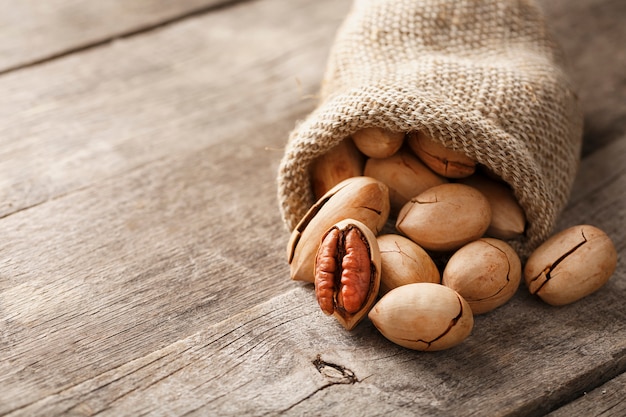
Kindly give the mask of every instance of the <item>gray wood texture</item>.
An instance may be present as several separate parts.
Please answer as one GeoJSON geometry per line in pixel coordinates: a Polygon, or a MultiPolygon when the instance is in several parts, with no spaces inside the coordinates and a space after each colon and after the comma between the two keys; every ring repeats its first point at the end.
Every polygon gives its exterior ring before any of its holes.
{"type": "Polygon", "coordinates": [[[118,37],[127,36],[223,6],[243,0],[179,0],[175,1],[157,0],[100,0],[96,1],[82,0],[47,0],[43,2],[36,0],[0,0],[0,28],[2,35],[0,42],[0,74],[48,60],[105,42],[118,37]]]}
{"type": "Polygon", "coordinates": [[[584,143],[583,150],[584,155],[591,153],[594,149],[620,137],[626,130],[626,89],[624,83],[626,68],[626,50],[624,46],[626,37],[626,26],[623,21],[626,14],[626,3],[622,0],[540,0],[550,23],[550,28],[561,45],[571,69],[572,80],[577,86],[578,92],[585,111],[585,132],[587,139],[584,143]]]}
{"type": "Polygon", "coordinates": [[[585,153],[569,204],[557,228],[583,223],[598,225],[612,237],[621,256],[616,274],[598,293],[570,306],[556,308],[545,305],[521,288],[510,303],[478,319],[472,336],[459,347],[439,353],[412,352],[389,343],[366,321],[350,334],[317,309],[310,286],[289,281],[285,253],[288,234],[281,222],[276,201],[275,174],[288,132],[311,109],[334,33],[351,3],[347,0],[267,0],[232,2],[214,8],[218,1],[132,2],[96,2],[56,0],[49,2],[0,3],[0,10],[28,17],[31,25],[21,27],[3,12],[0,23],[20,40],[0,39],[0,64],[12,69],[0,77],[0,415],[354,415],[556,415],[622,415],[626,348],[626,285],[624,220],[626,216],[626,93],[625,52],[624,2],[583,0],[543,2],[556,34],[570,59],[588,118],[585,153]],[[89,31],[81,30],[83,16],[106,16],[89,31]],[[39,51],[35,56],[23,46],[31,42],[39,51]]]}
{"type": "Polygon", "coordinates": [[[347,2],[327,8],[305,3],[290,3],[280,7],[242,4],[156,30],[148,35],[140,35],[0,77],[0,91],[4,92],[0,105],[2,159],[0,168],[0,217],[60,196],[174,153],[197,150],[215,143],[227,143],[237,136],[253,144],[264,141],[273,156],[279,157],[285,138],[295,119],[311,109],[315,101],[308,97],[317,90],[326,55],[336,28],[346,11],[347,2]],[[289,123],[278,135],[263,130],[261,126],[270,126],[282,119],[289,123]],[[283,21],[286,14],[295,16],[288,24],[283,21]]]}

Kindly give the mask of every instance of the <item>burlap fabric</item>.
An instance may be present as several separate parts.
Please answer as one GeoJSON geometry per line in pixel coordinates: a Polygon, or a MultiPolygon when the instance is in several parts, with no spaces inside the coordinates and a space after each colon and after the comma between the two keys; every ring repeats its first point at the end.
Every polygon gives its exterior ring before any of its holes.
{"type": "Polygon", "coordinates": [[[403,132],[425,130],[447,147],[461,151],[477,162],[486,166],[511,185],[518,200],[525,211],[529,223],[525,237],[510,242],[523,257],[549,236],[560,213],[567,201],[578,165],[582,133],[582,118],[577,98],[563,69],[563,60],[559,50],[549,35],[540,9],[530,0],[356,0],[338,33],[331,51],[322,87],[320,104],[290,135],[278,173],[278,196],[281,212],[289,229],[293,229],[314,201],[310,184],[309,165],[316,158],[359,129],[375,126],[403,132]]]}

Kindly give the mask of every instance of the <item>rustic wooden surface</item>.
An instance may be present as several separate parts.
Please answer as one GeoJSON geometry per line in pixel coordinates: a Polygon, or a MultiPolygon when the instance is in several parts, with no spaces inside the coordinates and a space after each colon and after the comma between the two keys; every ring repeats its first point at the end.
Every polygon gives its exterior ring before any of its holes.
{"type": "Polygon", "coordinates": [[[44,4],[36,0],[24,0],[17,2],[9,0],[0,0],[0,26],[4,40],[0,44],[0,73],[4,73],[53,59],[107,42],[114,38],[132,35],[199,14],[206,13],[243,0],[180,0],[176,1],[152,0],[135,0],[128,2],[117,0],[101,0],[94,2],[87,0],[47,0],[44,4]]]}
{"type": "Polygon", "coordinates": [[[367,321],[348,334],[316,308],[310,287],[289,281],[284,251],[288,235],[281,222],[275,198],[275,174],[288,131],[311,110],[332,39],[351,2],[347,0],[187,0],[178,2],[109,0],[101,2],[57,0],[16,2],[0,1],[0,145],[0,415],[322,415],[586,415],[625,416],[626,324],[625,210],[626,191],[626,54],[625,3],[620,0],[545,0],[543,4],[554,31],[567,55],[585,107],[586,129],[584,156],[570,202],[557,227],[591,222],[611,235],[621,256],[615,275],[601,291],[571,306],[553,309],[527,294],[523,286],[509,304],[476,320],[474,333],[465,343],[448,351],[426,354],[402,349],[384,340],[367,321]]]}

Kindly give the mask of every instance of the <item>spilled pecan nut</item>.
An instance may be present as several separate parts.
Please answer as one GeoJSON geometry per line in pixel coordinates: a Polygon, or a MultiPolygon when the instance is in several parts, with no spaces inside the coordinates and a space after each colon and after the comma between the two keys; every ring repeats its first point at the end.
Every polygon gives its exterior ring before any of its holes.
{"type": "Polygon", "coordinates": [[[596,227],[589,225],[577,225],[564,230],[554,235],[535,250],[528,259],[524,269],[524,278],[526,285],[530,292],[540,297],[544,302],[556,306],[570,304],[600,289],[609,279],[615,270],[617,262],[617,251],[610,237],[604,232],[596,227]]]}
{"type": "Polygon", "coordinates": [[[474,315],[486,313],[503,305],[511,299],[519,287],[522,271],[519,257],[512,247],[504,241],[491,238],[482,238],[465,245],[452,255],[443,271],[442,284],[453,289],[467,301],[474,315]]]}
{"type": "Polygon", "coordinates": [[[401,346],[411,349],[423,351],[433,351],[446,349],[458,345],[470,335],[474,325],[473,315],[468,303],[456,292],[450,288],[439,284],[420,282],[401,286],[394,289],[383,296],[369,312],[369,318],[377,329],[389,340],[401,346]]]}

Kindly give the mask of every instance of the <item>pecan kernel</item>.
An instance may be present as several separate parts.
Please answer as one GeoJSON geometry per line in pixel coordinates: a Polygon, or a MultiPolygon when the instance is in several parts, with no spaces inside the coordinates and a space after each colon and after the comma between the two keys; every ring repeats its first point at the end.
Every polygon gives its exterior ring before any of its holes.
{"type": "Polygon", "coordinates": [[[328,315],[333,314],[343,326],[350,330],[365,316],[375,301],[378,294],[380,283],[380,254],[375,236],[371,230],[362,223],[352,219],[347,219],[336,224],[325,234],[319,247],[315,258],[314,279],[316,297],[322,311],[328,315]]]}

